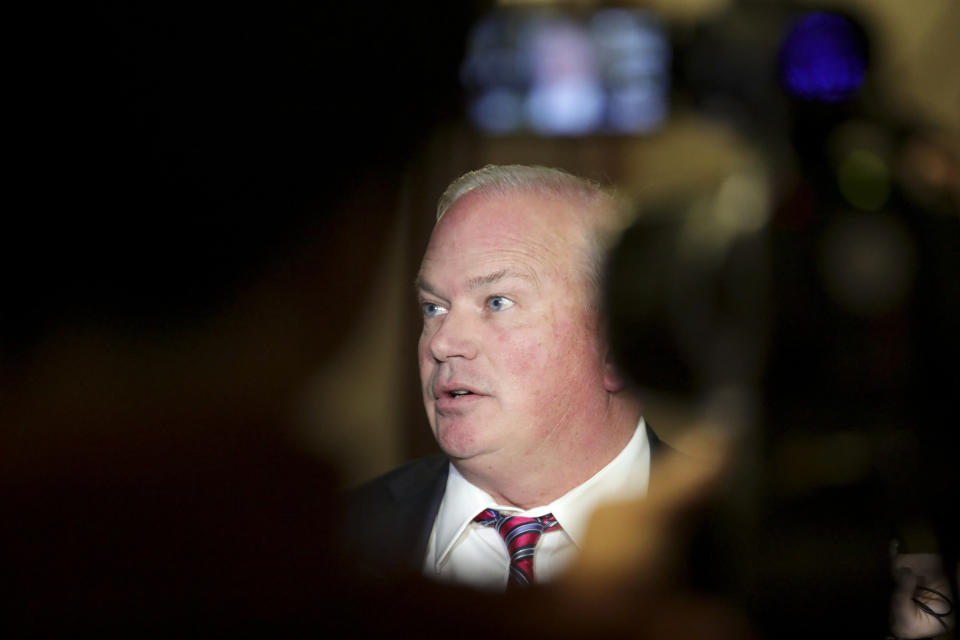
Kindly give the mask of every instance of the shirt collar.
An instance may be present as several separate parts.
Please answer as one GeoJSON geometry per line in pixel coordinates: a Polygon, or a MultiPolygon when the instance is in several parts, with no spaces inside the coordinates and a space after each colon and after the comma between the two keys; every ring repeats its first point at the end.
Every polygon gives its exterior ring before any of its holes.
{"type": "Polygon", "coordinates": [[[448,467],[448,475],[444,495],[437,515],[435,529],[435,547],[436,553],[435,566],[441,566],[459,538],[477,515],[494,504],[493,498],[486,492],[466,480],[451,463],[448,467]]]}
{"type": "Polygon", "coordinates": [[[644,420],[641,416],[638,426],[630,440],[617,456],[590,478],[549,504],[524,511],[496,504],[490,495],[464,478],[453,465],[449,465],[445,492],[437,515],[435,527],[435,566],[439,567],[478,514],[486,508],[495,508],[505,512],[532,517],[552,513],[573,542],[580,548],[593,511],[606,502],[639,498],[646,494],[649,479],[650,451],[644,420]]]}

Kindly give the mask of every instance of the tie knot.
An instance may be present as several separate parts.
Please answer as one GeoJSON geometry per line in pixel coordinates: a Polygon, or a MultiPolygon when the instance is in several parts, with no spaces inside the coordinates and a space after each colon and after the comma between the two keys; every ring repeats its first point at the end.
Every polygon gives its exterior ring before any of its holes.
{"type": "Polygon", "coordinates": [[[555,528],[559,528],[559,524],[554,516],[550,514],[534,518],[519,516],[513,516],[505,515],[494,509],[486,509],[473,519],[478,523],[496,528],[502,537],[506,539],[508,535],[518,527],[534,527],[541,532],[555,528]]]}
{"type": "Polygon", "coordinates": [[[534,518],[519,516],[507,516],[494,509],[486,509],[473,519],[478,523],[495,528],[506,544],[510,559],[510,573],[508,585],[533,583],[533,556],[542,533],[547,530],[559,529],[560,525],[552,514],[548,514],[534,518]]]}

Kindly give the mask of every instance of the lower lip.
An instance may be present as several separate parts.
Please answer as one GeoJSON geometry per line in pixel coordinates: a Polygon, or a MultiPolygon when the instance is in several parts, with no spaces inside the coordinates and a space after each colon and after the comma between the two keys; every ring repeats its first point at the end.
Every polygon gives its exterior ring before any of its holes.
{"type": "Polygon", "coordinates": [[[455,411],[465,409],[482,399],[487,397],[479,394],[469,394],[457,397],[446,395],[436,399],[435,404],[437,409],[442,412],[455,411]]]}

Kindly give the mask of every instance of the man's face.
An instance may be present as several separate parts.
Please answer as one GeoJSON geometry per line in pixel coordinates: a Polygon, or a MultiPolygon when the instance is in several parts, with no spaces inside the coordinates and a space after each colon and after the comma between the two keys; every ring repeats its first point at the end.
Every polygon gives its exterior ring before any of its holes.
{"type": "Polygon", "coordinates": [[[576,425],[599,424],[606,409],[603,355],[584,277],[584,232],[571,206],[557,199],[522,192],[503,196],[465,195],[447,212],[435,228],[420,268],[419,292],[424,321],[418,352],[424,403],[433,432],[442,449],[453,459],[479,465],[517,461],[526,464],[556,460],[561,452],[593,444],[576,425]]]}

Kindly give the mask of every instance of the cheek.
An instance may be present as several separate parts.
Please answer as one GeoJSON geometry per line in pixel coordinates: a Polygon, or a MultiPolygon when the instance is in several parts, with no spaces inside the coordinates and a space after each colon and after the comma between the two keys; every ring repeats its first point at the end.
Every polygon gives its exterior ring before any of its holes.
{"type": "Polygon", "coordinates": [[[544,351],[544,341],[534,332],[513,333],[506,332],[499,335],[496,340],[498,352],[505,371],[515,378],[524,379],[539,375],[546,363],[548,354],[544,351]]]}
{"type": "Polygon", "coordinates": [[[497,344],[501,359],[501,368],[514,382],[513,386],[520,391],[536,391],[528,395],[531,401],[539,405],[557,402],[586,383],[585,374],[594,368],[593,346],[589,333],[573,321],[564,323],[545,325],[545,330],[530,331],[519,334],[505,334],[498,337],[497,344]]]}
{"type": "Polygon", "coordinates": [[[429,376],[433,368],[433,358],[429,350],[427,340],[422,335],[418,343],[418,362],[421,381],[425,382],[429,376]]]}

